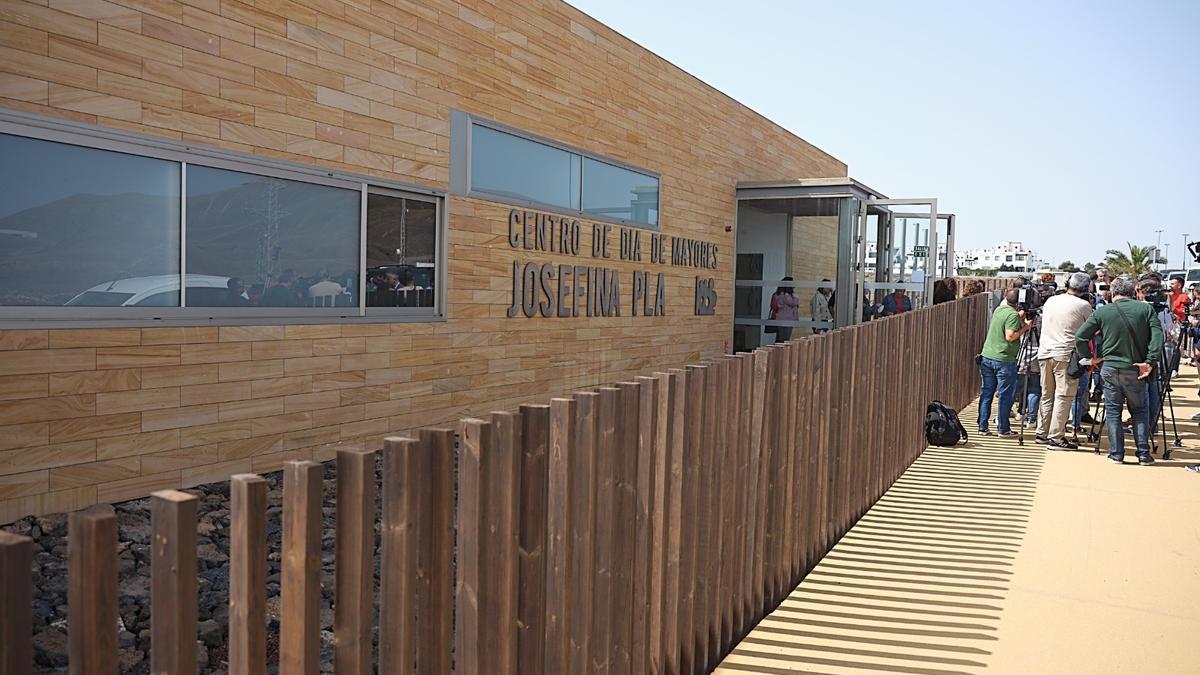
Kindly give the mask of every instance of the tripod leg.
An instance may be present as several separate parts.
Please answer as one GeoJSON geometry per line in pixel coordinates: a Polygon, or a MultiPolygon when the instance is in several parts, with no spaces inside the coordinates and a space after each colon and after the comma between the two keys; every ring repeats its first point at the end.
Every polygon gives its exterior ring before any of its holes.
{"type": "Polygon", "coordinates": [[[1103,428],[1106,423],[1106,410],[1101,400],[1096,401],[1096,409],[1093,415],[1093,421],[1090,427],[1089,437],[1095,441],[1094,454],[1100,454],[1100,442],[1101,442],[1099,430],[1103,428]]]}

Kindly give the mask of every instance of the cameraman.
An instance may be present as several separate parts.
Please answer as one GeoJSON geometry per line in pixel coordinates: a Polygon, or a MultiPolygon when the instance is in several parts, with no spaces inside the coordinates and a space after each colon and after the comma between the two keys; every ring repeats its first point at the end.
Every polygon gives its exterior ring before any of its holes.
{"type": "Polygon", "coordinates": [[[1180,328],[1171,309],[1168,297],[1163,293],[1161,275],[1154,272],[1149,272],[1140,276],[1137,285],[1138,299],[1150,304],[1163,331],[1164,341],[1163,357],[1153,377],[1147,379],[1148,401],[1147,408],[1150,438],[1152,443],[1157,431],[1163,388],[1171,377],[1178,352],[1178,339],[1180,328]]]}
{"type": "Polygon", "coordinates": [[[1065,430],[1078,383],[1076,378],[1068,376],[1067,368],[1071,354],[1075,347],[1077,329],[1094,313],[1087,297],[1091,281],[1087,274],[1076,272],[1067,281],[1067,293],[1049,297],[1042,308],[1042,331],[1037,356],[1040,365],[1042,397],[1040,403],[1036,440],[1047,443],[1048,450],[1077,449],[1077,444],[1065,437],[1065,430]]]}
{"type": "Polygon", "coordinates": [[[1127,404],[1133,420],[1133,429],[1138,463],[1146,466],[1154,464],[1149,445],[1149,426],[1146,406],[1147,390],[1145,381],[1151,374],[1161,352],[1163,343],[1162,328],[1150,305],[1133,299],[1136,292],[1133,281],[1119,277],[1111,282],[1112,302],[1096,310],[1076,332],[1076,351],[1080,358],[1089,358],[1089,341],[1099,331],[1102,337],[1099,358],[1102,363],[1100,374],[1104,389],[1107,437],[1109,442],[1109,460],[1122,465],[1124,456],[1124,432],[1121,422],[1122,408],[1127,404]]]}
{"type": "Polygon", "coordinates": [[[993,398],[998,394],[997,435],[1001,437],[1013,437],[1018,435],[1010,429],[1010,421],[1017,371],[1017,361],[1021,338],[1034,324],[1032,320],[1024,319],[1024,310],[1018,311],[1019,288],[1011,288],[1005,297],[1005,302],[1001,303],[993,313],[979,360],[981,379],[978,425],[980,435],[991,435],[988,426],[993,398]]]}

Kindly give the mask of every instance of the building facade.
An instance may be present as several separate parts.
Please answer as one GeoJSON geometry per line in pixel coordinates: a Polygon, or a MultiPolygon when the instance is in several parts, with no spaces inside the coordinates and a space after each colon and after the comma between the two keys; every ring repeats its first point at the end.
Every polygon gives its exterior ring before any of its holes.
{"type": "Polygon", "coordinates": [[[1039,258],[1035,252],[1029,249],[1022,242],[1008,241],[999,243],[991,247],[960,251],[955,253],[955,266],[976,269],[998,269],[1003,265],[1008,265],[1016,271],[1033,272],[1045,266],[1046,262],[1039,258]]]}
{"type": "MultiPolygon", "coordinates": [[[[380,438],[691,362],[730,349],[736,185],[743,180],[847,176],[845,165],[559,0],[524,2],[313,0],[12,1],[0,13],[0,362],[0,522],[217,480],[235,473],[276,470],[286,458],[329,458],[340,447],[379,446],[380,438]]],[[[808,228],[812,251],[832,251],[833,229],[808,228]]]]}

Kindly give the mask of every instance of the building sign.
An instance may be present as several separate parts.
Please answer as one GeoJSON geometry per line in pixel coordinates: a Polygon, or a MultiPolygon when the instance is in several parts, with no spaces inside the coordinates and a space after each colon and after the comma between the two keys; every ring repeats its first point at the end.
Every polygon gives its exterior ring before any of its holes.
{"type": "MultiPolygon", "coordinates": [[[[564,264],[516,260],[512,267],[512,303],[507,312],[508,317],[575,317],[666,316],[666,273],[652,269],[661,266],[689,267],[702,270],[717,270],[718,248],[716,244],[605,223],[580,224],[579,219],[513,208],[508,218],[508,243],[514,249],[580,257],[590,254],[591,264],[564,264]],[[647,263],[650,269],[623,272],[604,263],[612,260],[647,263]],[[581,242],[585,226],[591,230],[591,247],[584,248],[581,242]]],[[[714,314],[717,298],[713,279],[696,277],[695,315],[714,314]]]]}
{"type": "Polygon", "coordinates": [[[912,257],[917,258],[923,258],[927,257],[928,253],[928,246],[916,245],[913,248],[912,257]]]}

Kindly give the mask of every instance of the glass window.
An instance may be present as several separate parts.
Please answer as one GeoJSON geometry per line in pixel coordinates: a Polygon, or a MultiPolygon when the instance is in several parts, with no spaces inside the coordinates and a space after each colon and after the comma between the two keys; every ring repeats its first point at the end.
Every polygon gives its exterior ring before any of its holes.
{"type": "Polygon", "coordinates": [[[433,307],[435,298],[437,242],[437,207],[435,203],[385,194],[368,194],[367,211],[367,290],[366,307],[433,307]]]}
{"type": "Polygon", "coordinates": [[[179,273],[179,199],[180,167],[178,163],[0,133],[0,306],[118,306],[131,297],[140,281],[179,273]]]}
{"type": "Polygon", "coordinates": [[[580,156],[552,146],[480,125],[474,125],[471,140],[471,190],[578,211],[580,203],[580,156]]]}
{"type": "Polygon", "coordinates": [[[213,298],[210,292],[188,295],[188,306],[327,307],[357,307],[361,191],[194,165],[187,166],[187,267],[189,287],[226,287],[226,293],[213,298]]]}
{"type": "Polygon", "coordinates": [[[659,182],[657,178],[590,158],[585,156],[583,171],[582,212],[589,214],[653,225],[658,224],[658,202],[659,182]]]}

